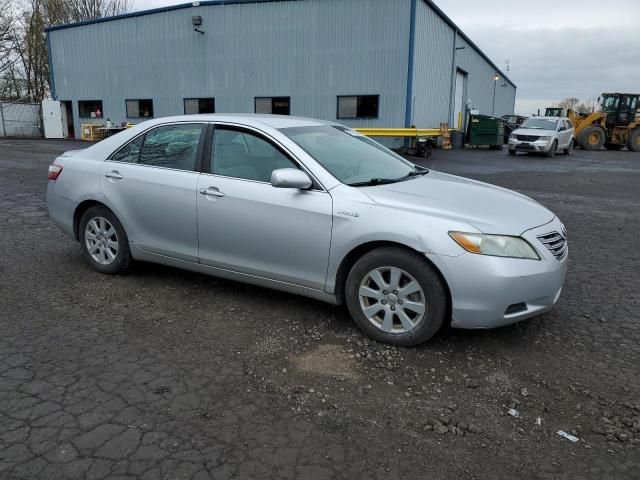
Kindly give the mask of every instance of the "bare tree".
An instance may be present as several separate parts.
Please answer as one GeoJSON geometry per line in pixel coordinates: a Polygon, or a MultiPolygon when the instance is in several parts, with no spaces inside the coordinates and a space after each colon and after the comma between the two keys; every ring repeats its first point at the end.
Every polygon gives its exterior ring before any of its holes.
{"type": "Polygon", "coordinates": [[[554,106],[562,108],[566,111],[571,110],[575,110],[576,105],[580,102],[579,98],[575,97],[568,97],[558,102],[554,106]]]}
{"type": "Polygon", "coordinates": [[[594,98],[581,102],[575,107],[575,111],[582,114],[589,114],[600,110],[600,106],[598,100],[594,98]]]}

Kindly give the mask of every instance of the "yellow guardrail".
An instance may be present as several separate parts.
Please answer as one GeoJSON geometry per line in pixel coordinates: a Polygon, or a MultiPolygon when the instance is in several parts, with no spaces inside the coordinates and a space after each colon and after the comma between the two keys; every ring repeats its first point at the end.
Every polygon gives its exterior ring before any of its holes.
{"type": "Polygon", "coordinates": [[[367,136],[376,137],[436,137],[441,135],[441,129],[429,129],[407,128],[355,128],[355,130],[367,136]]]}

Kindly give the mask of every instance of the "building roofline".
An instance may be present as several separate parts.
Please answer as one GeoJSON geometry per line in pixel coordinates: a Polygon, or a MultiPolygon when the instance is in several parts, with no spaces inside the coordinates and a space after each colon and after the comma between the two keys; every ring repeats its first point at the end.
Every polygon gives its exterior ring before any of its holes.
{"type": "Polygon", "coordinates": [[[506,74],[471,40],[450,17],[447,16],[442,9],[435,4],[434,0],[424,0],[446,23],[456,31],[460,37],[461,37],[485,59],[501,76],[505,80],[515,88],[517,88],[514,82],[510,80],[506,74]]]}
{"type": "MultiPolygon", "coordinates": [[[[202,0],[192,2],[151,9],[132,12],[111,16],[98,18],[72,23],[49,26],[45,28],[45,32],[65,29],[123,19],[143,16],[177,10],[195,7],[213,5],[243,4],[248,3],[269,3],[283,0],[202,0]]],[[[298,1],[296,0],[284,0],[287,1],[298,1]]]]}

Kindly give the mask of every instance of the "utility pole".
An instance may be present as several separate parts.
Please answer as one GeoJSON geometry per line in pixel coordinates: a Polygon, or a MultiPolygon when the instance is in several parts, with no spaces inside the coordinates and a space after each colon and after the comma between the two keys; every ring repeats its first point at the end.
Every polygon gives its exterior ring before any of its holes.
{"type": "Polygon", "coordinates": [[[495,114],[495,103],[496,91],[497,81],[498,81],[500,77],[496,74],[494,76],[493,99],[492,108],[492,116],[496,115],[495,114]]]}
{"type": "Polygon", "coordinates": [[[0,117],[2,128],[2,135],[0,136],[4,137],[6,136],[6,132],[5,121],[3,111],[3,105],[1,101],[0,103],[0,117]]]}

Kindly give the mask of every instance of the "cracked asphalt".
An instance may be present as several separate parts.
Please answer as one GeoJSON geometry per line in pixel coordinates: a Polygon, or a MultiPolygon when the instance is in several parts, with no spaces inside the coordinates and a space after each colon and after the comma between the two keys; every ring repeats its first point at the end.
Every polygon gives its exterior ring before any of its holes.
{"type": "Polygon", "coordinates": [[[562,297],[553,312],[517,325],[484,332],[443,330],[429,344],[409,349],[392,348],[367,340],[350,321],[345,309],[290,295],[156,265],[136,264],[125,276],[103,276],[92,270],[82,258],[78,244],[49,223],[44,200],[47,166],[60,152],[84,146],[76,142],[0,139],[0,479],[65,478],[221,479],[430,478],[640,479],[640,247],[640,155],[629,152],[582,152],[550,159],[482,150],[438,151],[420,164],[518,190],[550,207],[567,225],[570,242],[570,267],[562,297]],[[580,439],[574,443],[556,433],[560,430],[580,439]]]}

